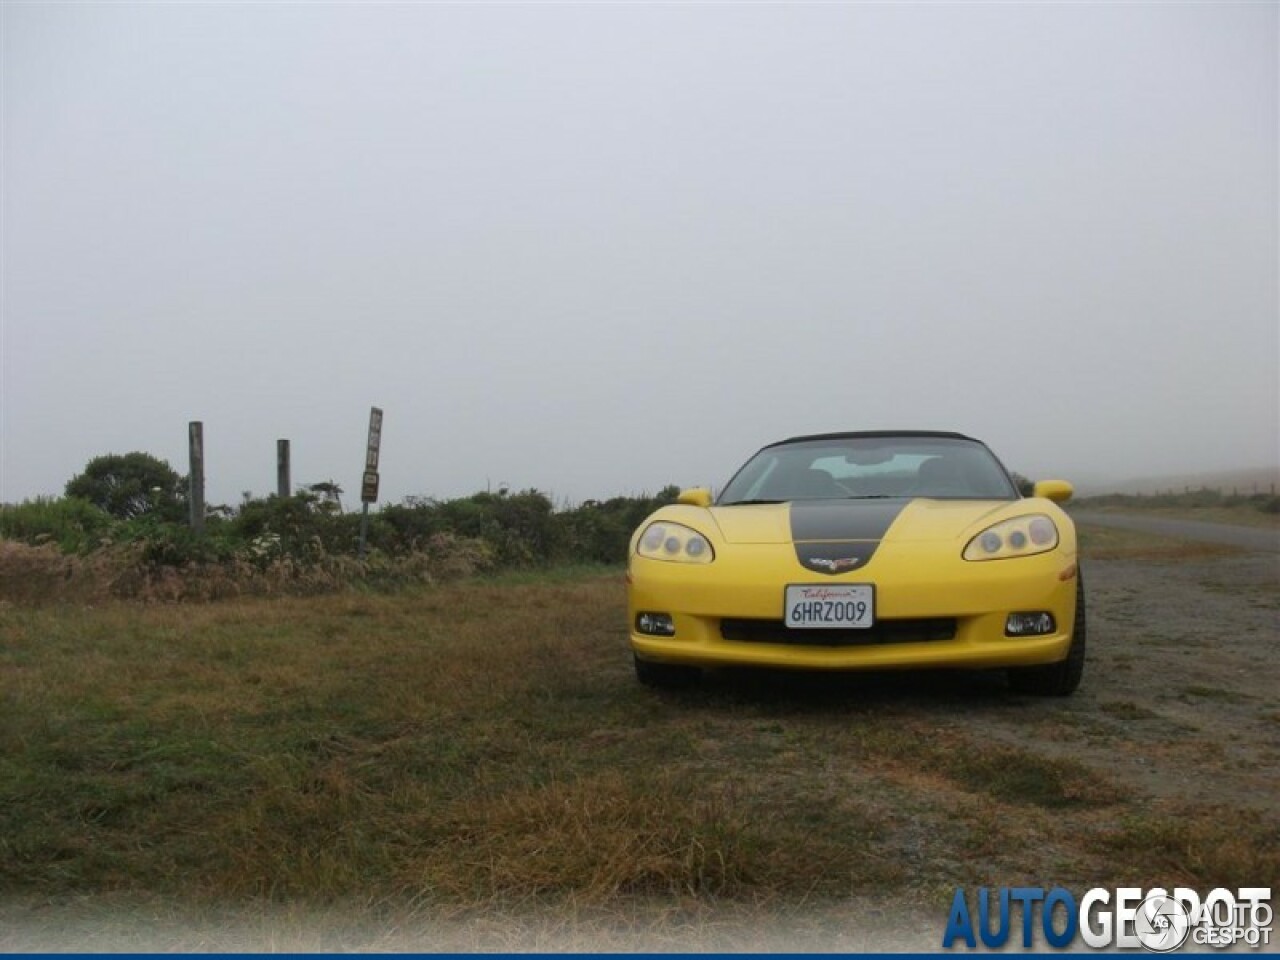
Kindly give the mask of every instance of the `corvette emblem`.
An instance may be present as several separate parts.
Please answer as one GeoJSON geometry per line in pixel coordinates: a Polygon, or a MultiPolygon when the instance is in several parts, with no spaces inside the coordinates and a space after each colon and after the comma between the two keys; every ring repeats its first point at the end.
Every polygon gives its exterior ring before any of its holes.
{"type": "Polygon", "coordinates": [[[831,559],[817,557],[813,557],[808,560],[812,565],[822,567],[833,572],[838,572],[844,570],[851,569],[859,563],[859,558],[855,557],[851,557],[831,559]]]}

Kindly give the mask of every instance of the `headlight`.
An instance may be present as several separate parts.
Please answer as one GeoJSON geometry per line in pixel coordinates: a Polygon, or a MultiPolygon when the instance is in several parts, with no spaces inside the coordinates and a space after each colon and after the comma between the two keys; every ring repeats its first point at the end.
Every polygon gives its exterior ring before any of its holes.
{"type": "Polygon", "coordinates": [[[703,564],[712,562],[714,555],[711,545],[703,535],[683,525],[672,523],[655,523],[648,526],[641,535],[637,547],[637,554],[650,559],[703,564]]]}
{"type": "Polygon", "coordinates": [[[1030,515],[1001,522],[986,529],[971,540],[963,551],[963,559],[973,561],[993,560],[1033,555],[1046,552],[1057,546],[1059,539],[1057,527],[1047,515],[1030,515]]]}

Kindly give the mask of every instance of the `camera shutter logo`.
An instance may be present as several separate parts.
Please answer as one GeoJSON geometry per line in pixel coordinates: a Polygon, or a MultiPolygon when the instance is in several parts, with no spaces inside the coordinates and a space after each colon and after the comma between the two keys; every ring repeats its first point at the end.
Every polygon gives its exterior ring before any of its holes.
{"type": "Polygon", "coordinates": [[[1187,939],[1190,929],[1190,918],[1185,906],[1179,901],[1168,896],[1156,895],[1148,898],[1141,903],[1134,919],[1134,931],[1142,946],[1151,952],[1165,953],[1178,949],[1187,939]]]}

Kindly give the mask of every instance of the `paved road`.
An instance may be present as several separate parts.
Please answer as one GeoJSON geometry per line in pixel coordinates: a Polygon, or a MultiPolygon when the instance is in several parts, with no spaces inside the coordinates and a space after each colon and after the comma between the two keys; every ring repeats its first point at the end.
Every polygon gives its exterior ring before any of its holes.
{"type": "Polygon", "coordinates": [[[1280,530],[1274,530],[1199,521],[1086,511],[1074,512],[1070,513],[1079,524],[1113,527],[1193,540],[1224,544],[1254,550],[1280,552],[1280,530]]]}

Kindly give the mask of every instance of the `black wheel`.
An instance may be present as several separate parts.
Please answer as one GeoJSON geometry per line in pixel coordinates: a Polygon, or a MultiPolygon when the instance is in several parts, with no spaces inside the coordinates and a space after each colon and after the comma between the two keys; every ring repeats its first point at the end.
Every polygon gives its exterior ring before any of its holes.
{"type": "Polygon", "coordinates": [[[1087,626],[1085,595],[1081,575],[1077,571],[1077,603],[1072,632],[1072,638],[1067,657],[1057,663],[1042,666],[1010,668],[1008,672],[1010,686],[1015,692],[1043,696],[1069,696],[1079,687],[1082,677],[1086,652],[1087,626]]]}
{"type": "Polygon", "coordinates": [[[636,676],[641,684],[652,687],[684,687],[694,684],[699,679],[701,672],[698,668],[643,660],[633,655],[636,676]]]}

